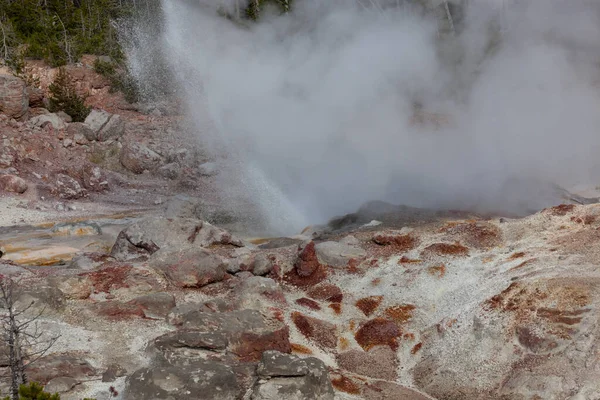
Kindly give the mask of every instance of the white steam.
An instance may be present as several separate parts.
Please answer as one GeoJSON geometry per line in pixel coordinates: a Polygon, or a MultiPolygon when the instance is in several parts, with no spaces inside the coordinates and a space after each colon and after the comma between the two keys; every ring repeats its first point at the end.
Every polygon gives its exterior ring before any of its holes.
{"type": "Polygon", "coordinates": [[[595,1],[532,0],[525,2],[494,0],[471,1],[455,35],[438,36],[438,20],[401,0],[398,7],[374,6],[375,1],[296,0],[291,14],[266,16],[258,23],[244,27],[221,16],[216,11],[236,12],[236,1],[196,2],[164,0],[165,23],[164,48],[184,90],[190,114],[202,128],[202,138],[227,149],[257,179],[245,177],[247,188],[278,220],[279,227],[296,229],[307,221],[316,222],[356,209],[366,201],[377,199],[406,205],[520,212],[519,207],[535,207],[537,193],[526,184],[524,192],[509,191],[504,185],[513,178],[530,178],[566,185],[594,181],[600,175],[600,89],[596,84],[600,75],[600,5],[595,1]]]}

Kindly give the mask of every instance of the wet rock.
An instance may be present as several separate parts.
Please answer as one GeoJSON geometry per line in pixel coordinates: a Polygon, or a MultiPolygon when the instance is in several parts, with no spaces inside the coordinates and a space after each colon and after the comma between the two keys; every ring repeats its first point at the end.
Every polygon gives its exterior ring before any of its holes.
{"type": "Polygon", "coordinates": [[[0,77],[0,112],[1,112],[12,118],[19,119],[26,115],[29,105],[29,96],[27,92],[25,81],[11,75],[3,74],[0,77]]]}
{"type": "Polygon", "coordinates": [[[78,199],[86,196],[87,192],[78,181],[71,177],[67,175],[63,174],[58,174],[56,178],[56,183],[53,189],[54,194],[63,199],[78,199]]]}
{"type": "Polygon", "coordinates": [[[51,354],[41,358],[27,368],[27,376],[30,381],[38,382],[45,385],[53,379],[63,377],[68,377],[80,381],[87,380],[96,374],[96,370],[85,360],[68,354],[51,354]]]}
{"type": "Polygon", "coordinates": [[[73,378],[69,377],[58,377],[52,379],[45,385],[44,390],[49,393],[64,393],[69,391],[81,382],[73,378]]]}
{"type": "Polygon", "coordinates": [[[13,175],[0,175],[0,190],[8,192],[18,193],[21,194],[28,190],[28,186],[25,180],[17,176],[13,175]]]}
{"type": "Polygon", "coordinates": [[[312,357],[302,359],[298,357],[280,353],[275,351],[267,351],[263,353],[261,361],[257,368],[258,375],[263,379],[258,381],[253,389],[251,399],[256,400],[282,399],[299,400],[317,399],[334,400],[334,393],[325,364],[320,360],[312,357]]]}
{"type": "Polygon", "coordinates": [[[116,139],[123,136],[125,129],[125,121],[118,115],[109,113],[103,110],[92,110],[85,120],[85,124],[95,133],[95,137],[92,138],[85,136],[90,140],[106,141],[110,139],[116,139]]]}
{"type": "Polygon", "coordinates": [[[325,321],[304,315],[298,312],[293,312],[291,318],[298,331],[304,335],[308,339],[324,348],[334,349],[337,344],[337,330],[335,325],[325,321]]]}
{"type": "Polygon", "coordinates": [[[45,114],[34,117],[30,119],[30,123],[38,127],[43,127],[49,124],[53,129],[58,130],[62,130],[67,128],[67,125],[63,119],[59,115],[52,113],[48,114],[45,114]]]}
{"type": "Polygon", "coordinates": [[[136,143],[128,143],[123,146],[120,157],[121,164],[128,170],[137,174],[142,174],[145,170],[152,171],[156,170],[162,163],[162,157],[157,153],[142,144],[136,143]]]}
{"type": "MultiPolygon", "coordinates": [[[[67,134],[73,137],[82,136],[88,141],[96,140],[96,134],[89,126],[84,123],[78,122],[73,122],[68,125],[67,130],[67,134]]],[[[82,143],[76,142],[79,144],[84,144],[82,143]]]]}
{"type": "Polygon", "coordinates": [[[373,378],[393,381],[397,379],[397,374],[396,370],[398,365],[396,352],[385,346],[378,346],[371,349],[367,352],[359,350],[351,350],[341,353],[337,356],[337,360],[339,367],[353,373],[373,378]]]}
{"type": "Polygon", "coordinates": [[[337,242],[328,241],[326,242],[318,243],[315,247],[317,257],[320,263],[336,267],[341,267],[346,266],[351,259],[355,259],[363,257],[367,254],[365,251],[359,247],[349,245],[337,242]]]}
{"type": "Polygon", "coordinates": [[[52,228],[52,232],[58,235],[71,236],[78,236],[101,235],[102,231],[98,224],[93,222],[80,222],[78,223],[61,223],[57,224],[52,228]]]}

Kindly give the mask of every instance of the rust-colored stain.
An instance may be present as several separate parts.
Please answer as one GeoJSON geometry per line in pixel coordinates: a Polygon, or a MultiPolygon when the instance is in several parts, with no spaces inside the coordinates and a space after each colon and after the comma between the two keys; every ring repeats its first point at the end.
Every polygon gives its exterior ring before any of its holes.
{"type": "Polygon", "coordinates": [[[424,343],[420,342],[416,344],[415,344],[411,350],[411,354],[414,355],[422,348],[423,344],[424,343]]]}
{"type": "Polygon", "coordinates": [[[356,341],[363,349],[367,351],[371,348],[377,345],[387,345],[394,350],[397,350],[399,346],[398,339],[402,336],[402,332],[395,322],[384,318],[376,318],[366,322],[360,326],[355,336],[356,341]]]}
{"type": "Polygon", "coordinates": [[[381,303],[383,299],[383,296],[372,296],[368,297],[362,298],[355,303],[356,307],[360,309],[366,316],[370,316],[381,303]]]}
{"type": "Polygon", "coordinates": [[[423,254],[433,254],[445,256],[468,256],[469,252],[468,248],[458,243],[451,244],[447,243],[436,243],[429,246],[424,249],[423,254]]]}
{"type": "Polygon", "coordinates": [[[407,322],[412,319],[414,310],[416,309],[416,306],[412,304],[405,304],[388,307],[385,311],[386,316],[392,319],[397,323],[402,324],[407,322]]]}
{"type": "Polygon", "coordinates": [[[327,306],[333,310],[335,314],[341,314],[341,303],[332,303],[327,306]]]}
{"type": "Polygon", "coordinates": [[[433,266],[427,268],[428,273],[433,276],[435,276],[439,278],[441,278],[445,275],[446,271],[446,267],[443,263],[439,265],[433,266]]]}
{"type": "Polygon", "coordinates": [[[295,343],[291,343],[291,349],[293,353],[297,354],[312,355],[313,351],[309,348],[303,345],[295,343]]]}
{"type": "Polygon", "coordinates": [[[360,394],[360,387],[350,379],[343,375],[340,375],[339,377],[331,379],[331,383],[336,390],[350,394],[356,395],[360,394]]]}

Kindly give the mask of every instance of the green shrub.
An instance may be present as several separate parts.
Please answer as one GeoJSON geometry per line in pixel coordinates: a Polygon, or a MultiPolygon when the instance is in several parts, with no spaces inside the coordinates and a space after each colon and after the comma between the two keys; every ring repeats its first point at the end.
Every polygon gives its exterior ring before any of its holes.
{"type": "MultiPolygon", "coordinates": [[[[58,393],[52,394],[45,392],[43,386],[37,383],[33,382],[27,385],[21,385],[19,389],[19,400],[60,400],[60,397],[58,393]]],[[[3,400],[11,400],[10,396],[6,396],[3,400]]]]}
{"type": "Polygon", "coordinates": [[[63,111],[73,118],[71,119],[75,122],[83,122],[90,112],[92,108],[85,106],[84,98],[80,97],[77,93],[69,75],[65,68],[60,67],[57,75],[49,88],[50,93],[49,104],[49,110],[52,112],[63,111]]]}

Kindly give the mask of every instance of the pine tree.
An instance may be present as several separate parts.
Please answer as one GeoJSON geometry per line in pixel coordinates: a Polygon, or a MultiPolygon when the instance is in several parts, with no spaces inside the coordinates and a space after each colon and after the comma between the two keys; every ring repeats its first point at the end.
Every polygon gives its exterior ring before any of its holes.
{"type": "Polygon", "coordinates": [[[63,111],[72,117],[74,122],[83,122],[89,113],[91,109],[85,105],[84,99],[77,94],[70,76],[64,67],[60,67],[57,74],[49,89],[51,95],[49,99],[49,110],[52,112],[63,111]]]}

